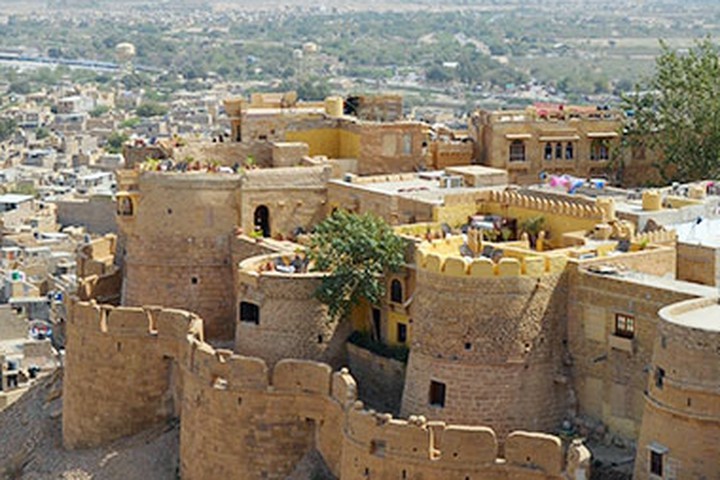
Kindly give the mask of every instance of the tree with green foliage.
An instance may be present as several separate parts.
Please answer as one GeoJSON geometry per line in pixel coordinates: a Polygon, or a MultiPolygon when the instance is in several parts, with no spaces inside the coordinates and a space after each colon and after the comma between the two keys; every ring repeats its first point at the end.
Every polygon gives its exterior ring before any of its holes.
{"type": "Polygon", "coordinates": [[[35,131],[36,139],[38,140],[42,140],[49,137],[50,135],[50,131],[45,127],[40,127],[35,131]]]}
{"type": "Polygon", "coordinates": [[[17,128],[17,123],[13,119],[7,118],[0,118],[0,142],[4,141],[10,138],[15,132],[17,128]]]}
{"type": "Polygon", "coordinates": [[[98,118],[102,116],[110,111],[110,107],[106,105],[98,105],[89,112],[90,116],[94,118],[98,118]]]}
{"type": "Polygon", "coordinates": [[[123,121],[119,124],[120,128],[134,128],[138,126],[142,121],[140,118],[136,117],[132,117],[123,121]]]}
{"type": "Polygon", "coordinates": [[[635,93],[624,97],[625,109],[632,113],[626,126],[625,147],[634,147],[648,148],[659,154],[655,165],[664,181],[689,181],[720,177],[720,58],[717,47],[708,39],[696,43],[687,53],[680,53],[671,49],[666,43],[661,42],[662,53],[656,60],[656,72],[643,87],[642,92],[638,86],[635,93]]]}
{"type": "Polygon", "coordinates": [[[115,131],[111,133],[107,140],[105,148],[109,153],[121,153],[123,144],[129,139],[127,134],[115,131]]]}
{"type": "Polygon", "coordinates": [[[389,272],[397,271],[404,262],[404,243],[384,220],[370,213],[360,215],[338,210],[317,226],[311,240],[309,254],[315,270],[329,273],[323,280],[316,293],[317,298],[328,306],[330,316],[335,319],[347,318],[354,306],[364,299],[373,304],[377,304],[385,294],[384,275],[389,272]]]}
{"type": "Polygon", "coordinates": [[[168,108],[156,102],[149,101],[143,103],[139,106],[137,108],[136,112],[138,116],[146,118],[148,117],[161,116],[167,114],[168,108]]]}

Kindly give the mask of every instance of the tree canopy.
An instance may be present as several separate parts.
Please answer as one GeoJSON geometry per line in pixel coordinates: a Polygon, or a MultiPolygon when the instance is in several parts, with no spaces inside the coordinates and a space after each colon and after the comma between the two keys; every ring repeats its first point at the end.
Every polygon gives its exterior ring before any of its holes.
{"type": "Polygon", "coordinates": [[[395,235],[391,227],[382,219],[369,213],[360,215],[338,210],[317,226],[311,241],[309,256],[315,265],[314,269],[330,273],[323,280],[316,293],[317,298],[328,306],[329,313],[332,318],[345,318],[354,306],[364,299],[373,304],[378,303],[385,294],[384,274],[398,270],[404,261],[404,244],[401,238],[395,235]]]}
{"type": "Polygon", "coordinates": [[[129,139],[127,134],[115,131],[109,135],[106,144],[105,149],[110,153],[121,153],[123,144],[129,139]]]}
{"type": "Polygon", "coordinates": [[[707,178],[716,178],[720,176],[720,60],[717,47],[708,39],[699,42],[686,53],[680,53],[669,48],[667,44],[661,41],[662,53],[656,60],[656,71],[641,91],[638,87],[635,93],[624,98],[626,108],[631,114],[627,125],[628,133],[626,137],[631,144],[653,149],[658,154],[657,167],[664,181],[691,181],[707,178]]]}
{"type": "Polygon", "coordinates": [[[14,120],[7,118],[0,118],[0,141],[4,141],[11,137],[15,132],[17,128],[17,124],[14,120]]]}
{"type": "Polygon", "coordinates": [[[136,112],[138,116],[147,118],[148,117],[160,116],[164,115],[168,112],[168,108],[156,102],[149,101],[145,102],[138,106],[136,112]]]}

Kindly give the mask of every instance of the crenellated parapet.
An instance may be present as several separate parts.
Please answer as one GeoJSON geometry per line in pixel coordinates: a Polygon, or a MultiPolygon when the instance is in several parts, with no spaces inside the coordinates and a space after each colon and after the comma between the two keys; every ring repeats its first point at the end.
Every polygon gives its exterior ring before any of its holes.
{"type": "Polygon", "coordinates": [[[303,252],[283,254],[279,253],[252,257],[240,262],[236,275],[236,295],[238,306],[235,333],[235,350],[241,354],[260,357],[272,365],[286,358],[291,357],[325,362],[335,367],[343,365],[345,361],[345,343],[351,332],[351,323],[331,318],[325,305],[317,298],[316,293],[326,273],[312,271],[303,252]]]}
{"type": "MultiPolygon", "coordinates": [[[[587,461],[570,472],[566,470],[567,463],[560,438],[552,435],[519,431],[513,432],[503,439],[504,452],[501,456],[495,431],[487,427],[447,424],[443,422],[429,422],[423,417],[412,416],[407,420],[394,418],[389,415],[366,411],[359,401],[347,414],[346,435],[347,444],[343,453],[343,479],[386,478],[536,478],[562,478],[566,472],[573,476],[581,470],[589,474],[589,465],[587,461]]],[[[568,457],[583,453],[588,460],[586,448],[578,445],[570,448],[568,457]]]]}
{"type": "Polygon", "coordinates": [[[518,207],[543,213],[595,220],[598,222],[603,222],[606,212],[599,206],[583,204],[531,196],[509,191],[491,191],[488,197],[486,203],[494,203],[509,207],[518,207]]]}
{"type": "Polygon", "coordinates": [[[505,247],[508,256],[496,262],[486,257],[479,257],[473,258],[461,256],[459,252],[464,242],[463,237],[457,236],[424,243],[416,249],[416,264],[420,270],[433,274],[445,275],[449,277],[471,278],[517,277],[522,276],[535,277],[547,274],[555,274],[562,273],[567,262],[567,256],[562,254],[538,253],[522,252],[511,247],[505,247]]]}
{"type": "Polygon", "coordinates": [[[562,420],[569,397],[563,380],[567,374],[562,362],[567,256],[551,252],[535,252],[519,242],[493,243],[481,242],[471,231],[465,236],[450,237],[420,244],[416,250],[417,277],[412,311],[413,323],[413,341],[409,357],[401,410],[402,415],[423,414],[429,419],[465,424],[481,424],[491,426],[500,436],[500,443],[513,430],[547,430],[562,420]],[[494,259],[479,256],[485,249],[494,259]]]}
{"type": "Polygon", "coordinates": [[[178,407],[174,393],[178,386],[172,374],[171,359],[179,357],[189,335],[199,339],[203,338],[202,321],[196,316],[184,311],[150,307],[140,308],[99,305],[93,301],[85,302],[72,301],[66,326],[66,349],[64,382],[63,441],[67,448],[81,448],[97,446],[121,437],[137,433],[174,415],[178,407]]]}
{"type": "Polygon", "coordinates": [[[678,236],[676,231],[674,229],[670,230],[659,230],[648,232],[643,232],[635,234],[632,238],[632,243],[637,244],[674,244],[677,240],[678,236]]]}
{"type": "Polygon", "coordinates": [[[89,302],[73,302],[68,329],[68,349],[64,386],[63,440],[67,448],[85,448],[104,444],[120,437],[133,434],[176,416],[181,416],[180,457],[182,479],[219,478],[253,479],[286,477],[307,451],[317,450],[335,476],[350,480],[399,474],[404,470],[408,478],[461,478],[477,475],[519,479],[562,479],[578,470],[589,471],[589,456],[583,446],[571,446],[574,457],[587,459],[583,462],[569,462],[567,470],[560,439],[549,435],[514,432],[505,439],[505,458],[501,460],[495,433],[489,428],[429,422],[418,416],[403,420],[365,410],[357,398],[357,385],[347,369],[335,372],[326,364],[306,360],[284,359],[270,368],[263,360],[212,347],[203,341],[202,322],[196,315],[175,309],[112,307],[89,302]]]}

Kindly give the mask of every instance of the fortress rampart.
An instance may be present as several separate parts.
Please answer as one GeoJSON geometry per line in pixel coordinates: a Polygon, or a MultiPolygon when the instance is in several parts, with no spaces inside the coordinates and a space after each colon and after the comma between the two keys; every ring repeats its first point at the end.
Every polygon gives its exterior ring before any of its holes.
{"type": "Polygon", "coordinates": [[[652,370],[649,375],[637,452],[634,478],[645,480],[659,477],[683,479],[715,478],[720,468],[720,393],[717,382],[720,375],[720,328],[718,299],[706,299],[686,301],[663,308],[659,313],[659,320],[652,360],[652,370]]]}
{"type": "Polygon", "coordinates": [[[178,350],[189,333],[202,337],[202,323],[199,318],[186,312],[166,309],[100,306],[94,303],[72,303],[66,330],[66,351],[64,381],[63,436],[65,445],[69,448],[94,447],[118,438],[137,433],[176,414],[174,389],[179,385],[171,359],[178,357],[178,350]]]}
{"type": "Polygon", "coordinates": [[[205,331],[210,338],[232,339],[234,334],[234,292],[226,287],[233,282],[229,226],[238,224],[238,211],[236,201],[236,191],[239,184],[238,175],[223,175],[144,172],[139,178],[139,189],[132,215],[119,217],[119,224],[126,238],[125,273],[122,304],[127,305],[159,305],[181,308],[196,312],[206,320],[205,331]]]}
{"type": "Polygon", "coordinates": [[[519,207],[524,209],[533,210],[543,213],[553,213],[557,215],[568,216],[575,218],[585,218],[600,222],[607,218],[605,212],[600,206],[594,205],[589,205],[578,202],[570,202],[532,196],[506,191],[503,192],[491,191],[487,199],[487,203],[497,203],[509,207],[519,207]]]}
{"type": "Polygon", "coordinates": [[[415,299],[412,306],[413,334],[401,411],[403,415],[419,413],[433,419],[475,425],[488,425],[503,436],[516,429],[549,430],[561,420],[566,411],[569,395],[562,358],[565,334],[564,314],[566,285],[563,271],[566,259],[552,256],[505,258],[496,264],[486,257],[468,260],[444,250],[454,250],[453,239],[448,239],[418,248],[415,299]],[[441,399],[432,389],[442,389],[441,399]]]}
{"type": "Polygon", "coordinates": [[[342,365],[346,356],[345,343],[351,332],[350,321],[339,322],[331,319],[327,313],[327,308],[314,295],[325,274],[318,272],[304,272],[284,273],[278,270],[262,271],[262,267],[284,259],[289,264],[293,259],[293,255],[274,254],[251,258],[241,262],[238,271],[237,298],[240,305],[237,320],[235,346],[238,353],[261,358],[272,365],[285,358],[298,358],[325,362],[335,367],[342,365]],[[257,317],[243,318],[243,303],[257,309],[257,317]]]}
{"type": "Polygon", "coordinates": [[[271,371],[263,360],[213,348],[203,341],[202,322],[197,316],[178,310],[100,307],[92,301],[72,304],[72,318],[68,326],[68,351],[64,387],[63,439],[68,448],[83,448],[102,444],[119,437],[135,433],[179,414],[181,421],[181,474],[184,479],[219,478],[256,479],[280,479],[289,474],[306,451],[317,449],[334,475],[342,479],[439,478],[462,479],[488,475],[500,479],[563,479],[579,470],[588,471],[589,454],[583,446],[571,445],[567,457],[558,437],[516,431],[504,439],[504,458],[499,458],[496,436],[490,428],[449,425],[413,417],[406,421],[364,410],[357,398],[355,381],[346,370],[333,373],[328,365],[305,360],[280,360],[271,371]]]}

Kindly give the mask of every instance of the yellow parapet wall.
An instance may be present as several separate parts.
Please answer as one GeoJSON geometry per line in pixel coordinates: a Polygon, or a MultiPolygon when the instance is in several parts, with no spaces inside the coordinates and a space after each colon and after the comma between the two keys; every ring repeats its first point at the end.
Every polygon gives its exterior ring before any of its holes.
{"type": "Polygon", "coordinates": [[[497,264],[488,258],[482,257],[470,259],[460,256],[459,249],[463,242],[461,235],[422,244],[416,251],[416,262],[418,267],[435,273],[441,273],[449,276],[460,277],[505,277],[525,275],[530,276],[539,276],[545,274],[562,272],[569,258],[563,254],[536,254],[532,252],[525,254],[520,250],[513,250],[513,257],[504,257],[497,264]]]}
{"type": "Polygon", "coordinates": [[[566,459],[559,439],[551,435],[513,431],[505,440],[505,459],[499,459],[496,435],[492,429],[478,426],[448,425],[412,416],[406,421],[366,410],[358,399],[356,382],[346,369],[333,373],[327,364],[304,360],[283,359],[271,369],[261,359],[239,355],[231,351],[214,348],[202,340],[202,321],[192,314],[176,310],[99,306],[93,302],[74,302],[68,329],[69,342],[64,387],[63,437],[66,447],[77,448],[101,445],[119,437],[136,433],[179,414],[182,419],[180,438],[180,470],[183,479],[224,478],[255,479],[268,475],[277,479],[289,475],[306,452],[316,448],[333,474],[344,480],[379,478],[485,478],[529,480],[540,478],[555,480],[589,474],[589,453],[582,445],[572,445],[566,459]],[[227,441],[231,438],[242,438],[249,441],[227,441]],[[570,459],[586,458],[582,464],[570,459]]]}

